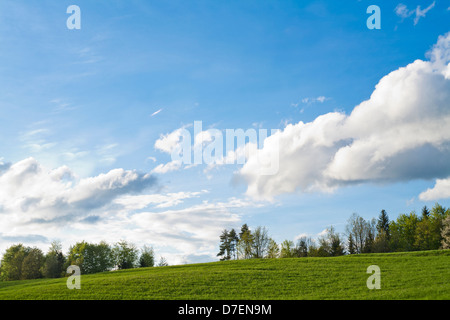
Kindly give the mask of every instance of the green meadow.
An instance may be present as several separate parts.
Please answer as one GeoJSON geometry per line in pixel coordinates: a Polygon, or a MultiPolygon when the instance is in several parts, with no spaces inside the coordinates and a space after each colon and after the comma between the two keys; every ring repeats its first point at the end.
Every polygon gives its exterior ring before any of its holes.
{"type": "Polygon", "coordinates": [[[81,289],[69,290],[66,285],[66,278],[0,282],[0,299],[67,300],[74,299],[93,300],[110,299],[135,300],[139,299],[160,300],[198,299],[207,300],[253,300],[346,299],[393,299],[397,300],[412,299],[450,299],[450,250],[399,253],[347,255],[338,257],[320,258],[256,259],[161,267],[121,270],[81,276],[81,289]],[[371,290],[367,288],[366,282],[370,275],[366,269],[371,265],[378,265],[381,271],[381,288],[371,290]]]}

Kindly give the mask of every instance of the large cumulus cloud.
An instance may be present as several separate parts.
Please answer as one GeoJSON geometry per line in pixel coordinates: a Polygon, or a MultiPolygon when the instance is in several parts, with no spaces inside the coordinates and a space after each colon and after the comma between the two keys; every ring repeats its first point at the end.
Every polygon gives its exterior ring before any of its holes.
{"type": "Polygon", "coordinates": [[[450,104],[450,32],[444,36],[439,37],[438,41],[428,54],[429,61],[417,60],[408,65],[390,73],[380,80],[370,98],[357,106],[349,115],[337,112],[330,113],[320,116],[310,123],[289,124],[281,131],[266,139],[263,149],[258,151],[260,158],[279,151],[279,171],[273,175],[259,175],[261,162],[250,159],[238,173],[248,184],[247,194],[255,198],[270,199],[282,193],[299,191],[329,191],[343,185],[365,182],[373,182],[406,181],[416,179],[440,179],[450,177],[450,104]]]}

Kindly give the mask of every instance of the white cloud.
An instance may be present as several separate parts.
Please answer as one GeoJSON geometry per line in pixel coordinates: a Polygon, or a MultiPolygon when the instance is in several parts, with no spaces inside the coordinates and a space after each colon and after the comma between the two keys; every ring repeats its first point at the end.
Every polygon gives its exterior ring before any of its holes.
{"type": "Polygon", "coordinates": [[[67,166],[62,166],[55,169],[47,169],[32,157],[12,164],[0,160],[0,253],[13,244],[19,242],[46,250],[53,239],[60,239],[65,250],[78,241],[98,242],[104,240],[111,244],[123,239],[134,243],[139,246],[152,245],[158,255],[166,257],[171,264],[199,261],[212,261],[216,259],[218,241],[217,237],[224,228],[237,228],[241,220],[239,213],[245,207],[255,207],[260,205],[248,200],[231,198],[223,202],[209,202],[202,199],[204,195],[209,194],[207,190],[184,192],[171,192],[163,194],[149,193],[148,188],[155,185],[155,180],[150,175],[122,169],[115,169],[103,174],[82,179],[67,166]]]}
{"type": "Polygon", "coordinates": [[[151,116],[152,117],[160,113],[163,109],[162,108],[152,113],[151,116]]]}
{"type": "Polygon", "coordinates": [[[417,60],[407,66],[394,71],[380,80],[369,100],[362,102],[348,115],[337,112],[330,113],[320,116],[310,123],[289,124],[281,131],[267,138],[261,153],[269,155],[278,149],[271,148],[270,139],[277,139],[279,144],[279,170],[277,174],[263,176],[258,174],[260,168],[258,162],[249,160],[240,171],[239,176],[245,180],[248,185],[247,194],[254,198],[272,200],[274,196],[299,190],[303,192],[318,191],[329,192],[340,186],[364,182],[376,182],[405,181],[415,179],[446,178],[450,172],[450,104],[450,33],[440,38],[429,54],[430,61],[417,60]]]}
{"type": "Polygon", "coordinates": [[[448,179],[437,179],[434,187],[426,190],[419,195],[419,199],[423,201],[429,201],[443,199],[450,198],[450,178],[446,178],[448,179]]]}
{"type": "Polygon", "coordinates": [[[165,135],[161,135],[159,139],[155,141],[155,148],[163,152],[170,154],[180,145],[183,136],[182,133],[183,128],[180,128],[170,133],[165,135]]]}
{"type": "Polygon", "coordinates": [[[157,208],[162,208],[173,207],[179,204],[183,203],[183,200],[192,198],[196,198],[203,194],[208,192],[204,190],[200,192],[183,192],[163,194],[137,195],[126,195],[116,199],[114,203],[122,205],[124,209],[129,210],[134,210],[143,209],[153,204],[157,208]]]}
{"type": "Polygon", "coordinates": [[[296,242],[301,239],[310,237],[311,236],[307,233],[302,233],[294,237],[294,242],[296,242]]]}
{"type": "MultiPolygon", "coordinates": [[[[302,101],[303,104],[322,103],[330,99],[330,98],[323,96],[320,96],[316,97],[311,97],[303,98],[302,101]]],[[[299,104],[296,105],[294,104],[291,105],[296,106],[299,104]]]]}
{"type": "Polygon", "coordinates": [[[116,169],[104,174],[89,178],[79,179],[66,165],[55,169],[46,169],[32,157],[11,165],[5,170],[0,172],[0,206],[2,215],[0,219],[8,225],[10,221],[4,217],[9,217],[16,222],[24,224],[31,222],[42,223],[50,222],[79,221],[89,215],[93,210],[98,209],[110,204],[114,199],[121,195],[144,190],[155,183],[155,179],[149,175],[121,169],[116,169]]]}
{"type": "Polygon", "coordinates": [[[160,164],[152,170],[152,173],[156,173],[163,174],[173,171],[179,170],[181,167],[181,161],[172,161],[165,164],[160,164]]]}
{"type": "Polygon", "coordinates": [[[397,15],[398,16],[402,18],[406,18],[410,16],[415,12],[413,11],[409,11],[406,5],[405,5],[401,3],[396,6],[395,10],[394,10],[397,15]]]}

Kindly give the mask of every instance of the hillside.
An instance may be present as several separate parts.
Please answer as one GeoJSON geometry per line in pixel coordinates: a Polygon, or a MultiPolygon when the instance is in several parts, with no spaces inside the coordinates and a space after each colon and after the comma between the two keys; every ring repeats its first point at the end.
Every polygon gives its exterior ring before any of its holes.
{"type": "Polygon", "coordinates": [[[450,250],[416,252],[356,255],[331,258],[304,258],[231,261],[175,266],[125,270],[81,276],[81,290],[69,290],[66,286],[66,279],[49,279],[5,282],[0,282],[0,299],[128,299],[174,300],[181,299],[223,299],[227,300],[242,299],[253,299],[257,300],[274,299],[290,300],[295,299],[450,299],[450,250]],[[378,265],[381,270],[381,290],[369,290],[365,284],[369,276],[366,272],[369,265],[378,265]]]}

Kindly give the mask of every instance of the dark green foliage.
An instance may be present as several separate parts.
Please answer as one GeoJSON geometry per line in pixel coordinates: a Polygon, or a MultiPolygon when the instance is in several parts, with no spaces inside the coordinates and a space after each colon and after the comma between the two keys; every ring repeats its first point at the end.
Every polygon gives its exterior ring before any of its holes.
{"type": "Polygon", "coordinates": [[[41,268],[43,264],[44,260],[44,255],[41,250],[37,248],[33,248],[28,252],[23,260],[22,265],[21,275],[21,279],[37,279],[42,277],[41,268]]]}
{"type": "Polygon", "coordinates": [[[246,259],[253,258],[254,256],[253,248],[254,242],[254,237],[247,224],[244,224],[241,229],[241,231],[239,235],[239,239],[237,247],[237,254],[239,259],[246,259]]]}
{"type": "Polygon", "coordinates": [[[101,242],[98,244],[93,244],[89,243],[85,246],[84,253],[84,258],[82,266],[82,272],[88,274],[97,273],[106,271],[111,270],[114,266],[114,261],[111,247],[105,242],[101,242]]]}
{"type": "Polygon", "coordinates": [[[379,218],[378,219],[376,228],[378,233],[384,232],[384,233],[389,240],[390,235],[389,220],[389,219],[388,215],[384,209],[383,209],[380,214],[379,218]]]}
{"type": "Polygon", "coordinates": [[[354,237],[350,234],[348,238],[348,253],[351,254],[356,254],[356,250],[353,238],[354,237]]]}
{"type": "Polygon", "coordinates": [[[142,250],[141,255],[139,259],[139,266],[142,267],[153,267],[155,263],[154,251],[152,247],[150,247],[144,246],[144,247],[142,250]]]}
{"type": "Polygon", "coordinates": [[[101,242],[98,244],[88,243],[84,241],[76,244],[70,248],[67,260],[67,265],[75,265],[79,266],[82,274],[89,274],[107,271],[113,268],[115,262],[112,250],[110,246],[106,242],[101,242]]]}
{"type": "Polygon", "coordinates": [[[21,244],[17,244],[19,245],[14,245],[8,248],[3,256],[1,263],[1,276],[2,280],[7,280],[5,281],[13,280],[17,280],[21,279],[22,263],[27,253],[27,249],[21,244]]]}
{"type": "Polygon", "coordinates": [[[298,239],[296,246],[294,250],[295,251],[294,255],[297,257],[307,257],[308,255],[308,244],[309,244],[311,240],[305,237],[300,237],[302,238],[298,239]]]}
{"type": "Polygon", "coordinates": [[[231,257],[232,258],[236,260],[237,258],[237,247],[239,240],[239,238],[237,234],[235,229],[231,229],[231,230],[228,235],[229,248],[230,252],[229,254],[231,257]]]}
{"type": "Polygon", "coordinates": [[[42,251],[37,248],[26,247],[21,244],[15,245],[8,248],[2,258],[0,275],[1,279],[5,281],[27,279],[36,279],[42,277],[41,270],[43,264],[44,258],[42,251]]]}
{"type": "Polygon", "coordinates": [[[221,235],[220,236],[220,242],[219,253],[216,255],[221,257],[220,261],[229,260],[231,259],[231,238],[229,233],[227,229],[224,229],[221,235]]]}
{"type": "Polygon", "coordinates": [[[428,206],[424,206],[422,209],[422,219],[426,219],[430,216],[430,212],[428,208],[426,207],[428,206]]]}
{"type": "Polygon", "coordinates": [[[116,244],[112,250],[115,264],[118,269],[126,269],[135,268],[138,262],[138,250],[134,244],[121,240],[116,244]]]}
{"type": "Polygon", "coordinates": [[[64,267],[66,260],[62,251],[62,245],[58,242],[54,241],[51,245],[47,254],[45,257],[44,264],[42,269],[42,273],[44,277],[49,278],[58,278],[64,275],[64,267]]]}

